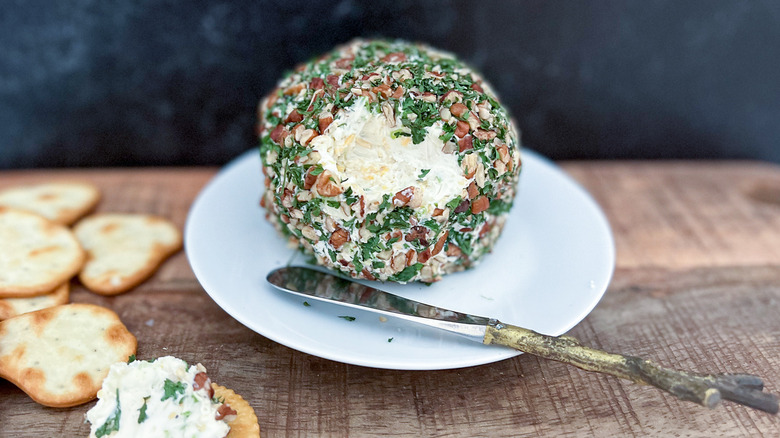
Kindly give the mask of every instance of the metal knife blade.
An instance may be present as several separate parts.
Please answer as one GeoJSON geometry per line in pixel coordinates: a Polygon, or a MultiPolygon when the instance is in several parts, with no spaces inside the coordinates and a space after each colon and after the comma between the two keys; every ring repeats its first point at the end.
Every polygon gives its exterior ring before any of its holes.
{"type": "Polygon", "coordinates": [[[652,385],[679,398],[712,408],[724,399],[774,414],[778,412],[778,397],[763,390],[763,382],[759,377],[747,374],[701,374],[666,368],[648,360],[633,356],[610,353],[583,345],[577,339],[567,336],[547,336],[531,330],[502,323],[495,319],[461,313],[408,299],[325,272],[306,267],[283,267],[272,271],[267,277],[268,282],[279,290],[322,301],[333,302],[407,320],[452,332],[484,344],[506,346],[541,357],[566,363],[582,369],[611,375],[643,384],[652,385]]]}
{"type": "Polygon", "coordinates": [[[437,307],[405,298],[344,278],[328,273],[305,267],[283,267],[271,271],[267,277],[268,282],[279,290],[322,301],[330,302],[334,301],[347,306],[407,320],[437,328],[466,337],[477,342],[483,343],[487,325],[491,322],[489,318],[467,314],[437,307]]]}

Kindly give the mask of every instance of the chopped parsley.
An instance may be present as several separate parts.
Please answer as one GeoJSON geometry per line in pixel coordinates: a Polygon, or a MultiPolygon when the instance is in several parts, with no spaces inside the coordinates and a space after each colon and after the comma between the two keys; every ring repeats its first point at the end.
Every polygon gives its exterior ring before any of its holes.
{"type": "Polygon", "coordinates": [[[144,422],[148,417],[146,412],[147,410],[147,404],[149,397],[144,397],[144,402],[142,406],[139,411],[139,414],[137,422],[140,424],[144,422]]]}
{"type": "Polygon", "coordinates": [[[119,391],[117,388],[116,393],[117,403],[116,410],[110,415],[105,423],[101,427],[96,430],[95,434],[97,438],[109,435],[113,432],[119,430],[121,414],[121,408],[119,398],[119,391]]]}
{"type": "Polygon", "coordinates": [[[186,389],[186,384],[183,382],[175,382],[171,380],[166,378],[163,386],[164,394],[160,401],[164,401],[171,398],[175,400],[177,396],[183,395],[183,394],[186,389]]]}
{"type": "Polygon", "coordinates": [[[430,171],[432,169],[422,169],[419,175],[418,174],[418,179],[422,180],[430,171]]]}

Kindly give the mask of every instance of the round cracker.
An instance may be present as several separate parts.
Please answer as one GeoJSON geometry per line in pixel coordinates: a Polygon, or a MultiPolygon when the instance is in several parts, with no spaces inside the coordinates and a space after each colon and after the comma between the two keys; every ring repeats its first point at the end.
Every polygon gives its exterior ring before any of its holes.
{"type": "Polygon", "coordinates": [[[36,213],[56,223],[70,225],[94,208],[100,199],[100,190],[92,184],[84,182],[76,182],[64,181],[22,186],[8,188],[0,191],[0,205],[36,213]]]}
{"type": "Polygon", "coordinates": [[[88,254],[88,260],[79,275],[80,281],[91,291],[104,295],[115,295],[131,289],[152,275],[166,258],[180,249],[182,245],[182,234],[172,222],[160,217],[143,214],[130,214],[107,213],[88,216],[75,225],[74,232],[88,254]]]}
{"type": "Polygon", "coordinates": [[[85,261],[85,253],[71,230],[62,225],[56,224],[36,214],[0,206],[0,297],[28,297],[46,294],[65,282],[78,273],[85,261]]]}
{"type": "Polygon", "coordinates": [[[65,283],[49,293],[33,297],[21,298],[10,298],[0,299],[0,321],[22,314],[67,303],[69,299],[70,283],[65,283]]]}
{"type": "Polygon", "coordinates": [[[15,384],[37,402],[49,407],[67,407],[82,404],[95,398],[113,363],[125,361],[136,352],[137,340],[121,321],[116,313],[107,308],[91,304],[77,303],[57,306],[20,315],[0,322],[0,376],[15,384]]]}
{"type": "Polygon", "coordinates": [[[222,386],[212,383],[212,388],[214,389],[216,398],[224,400],[224,403],[237,412],[236,418],[228,423],[231,429],[226,438],[260,438],[260,430],[258,420],[254,411],[251,405],[239,395],[232,390],[222,386]]]}

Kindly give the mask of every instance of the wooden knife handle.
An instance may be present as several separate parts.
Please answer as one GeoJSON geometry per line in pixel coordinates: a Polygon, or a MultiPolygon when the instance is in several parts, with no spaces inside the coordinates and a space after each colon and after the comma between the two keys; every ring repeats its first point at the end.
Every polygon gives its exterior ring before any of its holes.
{"type": "Polygon", "coordinates": [[[607,352],[582,345],[577,339],[566,335],[557,337],[540,334],[534,331],[491,320],[484,338],[484,343],[507,346],[529,354],[569,364],[587,371],[592,371],[611,375],[638,383],[650,385],[674,395],[682,400],[691,401],[712,409],[723,399],[731,401],[772,414],[778,414],[778,396],[765,392],[763,382],[759,377],[746,374],[702,374],[675,370],[663,367],[648,360],[637,357],[607,352]]]}

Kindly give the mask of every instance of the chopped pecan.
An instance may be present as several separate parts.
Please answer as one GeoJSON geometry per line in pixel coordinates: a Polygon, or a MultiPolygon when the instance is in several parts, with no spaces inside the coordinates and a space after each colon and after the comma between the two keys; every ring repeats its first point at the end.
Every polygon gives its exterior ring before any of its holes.
{"type": "Polygon", "coordinates": [[[470,149],[473,149],[473,139],[471,135],[467,135],[458,141],[459,147],[459,152],[463,152],[470,149]]]}
{"type": "Polygon", "coordinates": [[[364,268],[361,272],[364,278],[370,281],[374,281],[376,278],[366,269],[368,268],[364,268]]]}
{"type": "Polygon", "coordinates": [[[472,89],[476,91],[481,93],[485,91],[483,89],[480,85],[479,80],[478,82],[474,82],[471,86],[472,89]]]}
{"type": "Polygon", "coordinates": [[[425,227],[417,225],[412,227],[410,232],[405,236],[405,241],[410,241],[419,240],[422,245],[427,245],[427,240],[425,239],[429,230],[425,227]]]}
{"type": "Polygon", "coordinates": [[[329,242],[336,250],[340,249],[346,242],[350,241],[350,237],[349,233],[345,228],[338,227],[331,235],[329,242]]]}
{"type": "Polygon", "coordinates": [[[331,173],[326,170],[321,173],[317,178],[315,185],[317,191],[321,196],[326,197],[332,197],[337,195],[343,192],[340,186],[334,181],[331,173]]]}
{"type": "Polygon", "coordinates": [[[493,131],[488,131],[480,128],[475,131],[474,136],[481,140],[486,141],[495,138],[497,134],[493,131]]]}
{"type": "Polygon", "coordinates": [[[486,222],[482,227],[479,232],[479,237],[482,237],[490,231],[492,227],[492,225],[490,222],[486,222]]]}
{"type": "Polygon", "coordinates": [[[413,249],[409,249],[406,254],[406,266],[410,266],[417,262],[417,252],[413,249]]]}
{"type": "Polygon", "coordinates": [[[447,230],[437,241],[432,251],[431,256],[434,256],[441,252],[447,239],[449,234],[449,230],[447,230]]]}
{"type": "Polygon", "coordinates": [[[469,200],[470,199],[474,199],[479,195],[479,191],[477,185],[473,180],[468,187],[467,190],[469,200]]]}
{"type": "Polygon", "coordinates": [[[449,243],[447,248],[446,253],[449,256],[454,256],[459,257],[463,254],[462,253],[461,249],[456,245],[452,243],[449,243]]]}
{"type": "Polygon", "coordinates": [[[458,120],[457,122],[456,129],[454,133],[455,136],[459,138],[463,138],[465,135],[469,133],[470,128],[468,123],[464,121],[458,120]]]}
{"type": "Polygon", "coordinates": [[[302,91],[306,86],[302,83],[298,83],[289,87],[285,90],[283,94],[286,95],[295,95],[302,91]]]}
{"type": "Polygon", "coordinates": [[[321,117],[319,118],[318,123],[319,132],[322,134],[333,121],[333,117],[329,115],[325,115],[327,116],[321,117]]]}
{"type": "Polygon", "coordinates": [[[455,208],[454,213],[461,213],[467,211],[469,208],[470,204],[468,200],[464,200],[455,208]]]}
{"type": "Polygon", "coordinates": [[[405,53],[401,52],[396,52],[388,54],[381,59],[384,62],[391,62],[389,63],[397,62],[401,62],[406,61],[407,58],[405,53]]]}
{"type": "Polygon", "coordinates": [[[434,217],[441,216],[444,212],[444,210],[440,208],[435,208],[432,215],[434,217]]]}
{"type": "Polygon", "coordinates": [[[222,420],[229,417],[233,416],[233,417],[237,415],[236,411],[226,404],[222,404],[218,409],[215,418],[217,420],[222,420]]]}
{"type": "Polygon", "coordinates": [[[311,166],[306,172],[304,178],[304,183],[303,187],[306,191],[312,188],[317,180],[317,175],[313,175],[312,173],[315,168],[315,166],[311,166]]]}
{"type": "Polygon", "coordinates": [[[399,191],[393,196],[392,201],[393,205],[398,207],[405,206],[411,201],[414,195],[414,191],[415,191],[413,186],[409,186],[399,191]]]}
{"type": "Polygon", "coordinates": [[[339,77],[340,76],[331,74],[331,75],[326,76],[325,80],[330,86],[337,87],[339,86],[339,77]]]}
{"type": "Polygon", "coordinates": [[[372,88],[372,91],[378,95],[386,99],[387,98],[392,94],[390,86],[386,84],[382,84],[380,85],[372,88]]]}
{"type": "Polygon", "coordinates": [[[463,98],[463,94],[461,92],[454,90],[450,90],[443,95],[441,99],[441,102],[445,104],[448,103],[454,103],[461,102],[463,98]]]}
{"type": "Polygon", "coordinates": [[[309,84],[309,88],[312,89],[318,90],[319,89],[323,89],[325,85],[324,81],[322,78],[318,77],[313,77],[315,78],[312,78],[309,84]]]}
{"type": "Polygon", "coordinates": [[[489,208],[489,201],[487,197],[483,195],[475,199],[474,200],[471,205],[471,213],[476,214],[481,213],[489,208]]]}
{"type": "Polygon", "coordinates": [[[458,118],[461,118],[467,111],[468,113],[468,108],[464,104],[457,102],[459,103],[455,103],[450,106],[450,110],[451,114],[458,118]]]}
{"type": "Polygon", "coordinates": [[[398,99],[403,96],[404,92],[404,90],[403,86],[399,85],[398,86],[394,91],[391,96],[393,98],[398,99]]]}
{"type": "Polygon", "coordinates": [[[285,137],[290,134],[285,127],[281,124],[275,127],[271,132],[270,137],[274,142],[281,145],[285,137]]]}
{"type": "Polygon", "coordinates": [[[302,121],[303,120],[303,116],[296,110],[298,109],[294,109],[284,120],[285,125],[286,124],[292,122],[297,123],[302,121]]]}
{"type": "Polygon", "coordinates": [[[420,263],[426,263],[430,258],[432,256],[430,247],[426,248],[417,254],[417,261],[420,263]]]}

